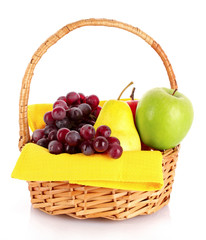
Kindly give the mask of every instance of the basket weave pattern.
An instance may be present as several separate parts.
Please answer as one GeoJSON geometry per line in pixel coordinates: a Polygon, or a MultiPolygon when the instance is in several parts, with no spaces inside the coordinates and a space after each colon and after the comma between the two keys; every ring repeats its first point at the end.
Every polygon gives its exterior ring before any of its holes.
{"type": "Polygon", "coordinates": [[[53,215],[65,214],[79,219],[103,217],[113,220],[122,220],[134,217],[138,215],[144,215],[153,213],[169,203],[170,195],[172,190],[172,186],[174,179],[174,175],[179,148],[179,146],[177,147],[163,152],[163,170],[164,186],[161,190],[155,191],[129,191],[114,189],[94,187],[72,184],[67,181],[53,182],[55,181],[47,182],[29,182],[29,187],[31,198],[31,202],[34,208],[38,208],[43,211],[53,215]]]}
{"type": "MultiPolygon", "coordinates": [[[[28,182],[31,196],[31,202],[34,208],[38,208],[43,211],[53,215],[64,214],[80,219],[101,217],[116,220],[121,220],[131,218],[140,215],[150,214],[157,211],[169,202],[175,172],[176,164],[178,158],[179,146],[162,152],[163,156],[163,161],[162,165],[163,169],[164,185],[162,189],[158,191],[145,191],[143,192],[122,190],[71,184],[67,181],[33,182],[28,182]]],[[[73,30],[85,26],[101,26],[114,27],[122,29],[132,33],[140,37],[154,49],[160,57],[164,65],[168,75],[170,83],[172,89],[177,89],[177,84],[172,67],[166,55],[160,46],[148,35],[139,29],[130,25],[113,20],[103,19],[85,19],[66,25],[45,41],[37,50],[34,54],[27,68],[23,78],[19,104],[19,124],[20,130],[19,147],[20,151],[26,143],[30,142],[30,136],[27,115],[27,110],[31,80],[33,76],[35,67],[43,55],[48,49],[64,36],[73,30]]]]}

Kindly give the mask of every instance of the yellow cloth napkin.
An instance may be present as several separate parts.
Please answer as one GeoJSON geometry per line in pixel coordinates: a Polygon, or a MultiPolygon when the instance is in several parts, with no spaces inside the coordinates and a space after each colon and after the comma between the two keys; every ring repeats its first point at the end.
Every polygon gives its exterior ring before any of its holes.
{"type": "MultiPolygon", "coordinates": [[[[48,150],[33,143],[27,143],[24,147],[12,173],[12,177],[15,178],[30,181],[68,181],[71,183],[94,186],[121,189],[139,191],[148,191],[161,189],[163,185],[162,160],[162,154],[158,151],[124,151],[120,159],[113,159],[104,154],[95,154],[90,156],[86,156],[80,153],[71,155],[65,153],[57,155],[50,154],[48,150]]],[[[46,112],[52,110],[52,104],[35,104],[28,106],[28,119],[29,125],[32,131],[45,127],[43,117],[46,112]]],[[[102,107],[105,101],[101,101],[100,104],[102,107]]]]}
{"type": "Polygon", "coordinates": [[[90,156],[86,156],[80,153],[71,155],[66,153],[57,155],[51,154],[44,148],[33,143],[27,143],[23,149],[12,173],[12,177],[14,178],[31,181],[65,181],[67,180],[71,183],[110,188],[140,191],[149,191],[161,189],[163,185],[162,166],[162,154],[158,151],[129,151],[123,152],[123,155],[118,159],[113,159],[105,154],[95,154],[90,156]]]}
{"type": "Polygon", "coordinates": [[[29,126],[32,131],[32,132],[37,129],[43,129],[45,127],[45,123],[43,117],[44,119],[44,114],[49,111],[52,111],[53,107],[53,104],[33,104],[28,106],[28,122],[29,126]]]}

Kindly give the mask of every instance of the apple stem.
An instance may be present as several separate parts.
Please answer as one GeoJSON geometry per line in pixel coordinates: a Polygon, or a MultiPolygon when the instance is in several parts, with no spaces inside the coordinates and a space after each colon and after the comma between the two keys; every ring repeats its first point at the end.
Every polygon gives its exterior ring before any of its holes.
{"type": "Polygon", "coordinates": [[[121,100],[120,99],[123,93],[129,86],[133,84],[133,82],[130,82],[122,91],[117,99],[117,100],[121,100]]]}
{"type": "Polygon", "coordinates": [[[175,93],[178,89],[175,89],[172,95],[173,97],[175,93]]]}
{"type": "Polygon", "coordinates": [[[134,97],[135,87],[134,87],[130,96],[131,100],[134,100],[134,97]]]}

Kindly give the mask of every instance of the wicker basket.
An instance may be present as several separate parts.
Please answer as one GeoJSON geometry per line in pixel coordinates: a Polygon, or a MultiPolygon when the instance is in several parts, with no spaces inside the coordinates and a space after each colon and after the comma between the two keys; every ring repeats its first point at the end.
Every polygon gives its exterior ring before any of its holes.
{"type": "MultiPolygon", "coordinates": [[[[102,217],[114,220],[121,220],[131,218],[140,215],[150,214],[155,212],[164,206],[168,204],[174,178],[176,163],[178,156],[179,146],[162,152],[163,156],[163,161],[162,165],[163,169],[164,185],[162,189],[157,191],[131,191],[105,188],[79,185],[75,184],[71,184],[67,181],[33,182],[28,182],[31,196],[31,202],[34,208],[38,208],[46,213],[54,215],[64,214],[81,219],[102,217]]],[[[34,70],[36,65],[48,48],[54,44],[60,39],[71,31],[84,26],[104,26],[120,28],[137,35],[148,43],[158,54],[162,60],[167,71],[170,83],[172,89],[177,89],[177,85],[171,64],[161,47],[153,39],[138,28],[132,26],[127,24],[112,20],[104,19],[88,19],[79,21],[66,25],[45,41],[37,50],[34,54],[27,68],[23,79],[20,97],[19,110],[19,122],[20,130],[19,149],[21,150],[24,145],[30,141],[30,136],[27,115],[27,109],[30,85],[34,70]]]]}

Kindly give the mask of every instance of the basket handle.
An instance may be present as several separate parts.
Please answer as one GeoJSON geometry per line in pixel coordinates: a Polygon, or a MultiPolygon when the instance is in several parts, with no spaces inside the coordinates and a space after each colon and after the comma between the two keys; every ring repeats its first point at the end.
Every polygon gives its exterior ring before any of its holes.
{"type": "Polygon", "coordinates": [[[22,85],[20,94],[19,107],[19,128],[20,128],[19,132],[20,136],[19,141],[19,149],[21,150],[24,145],[30,141],[29,126],[28,127],[27,111],[28,101],[31,81],[36,65],[47,50],[48,49],[64,36],[70,32],[78,28],[85,26],[103,26],[114,27],[122,29],[132,33],[138,36],[144,40],[155,50],[162,60],[167,72],[169,78],[170,84],[172,89],[177,89],[177,85],[175,76],[171,65],[166,55],[162,49],[159,44],[158,44],[149,36],[138,28],[132,26],[124,23],[113,20],[105,19],[85,19],[87,20],[82,20],[66,25],[51,36],[42,44],[40,46],[34,54],[30,62],[27,67],[22,81],[22,85]]]}

